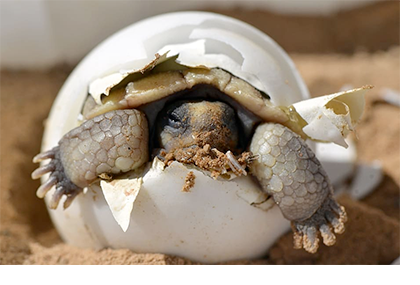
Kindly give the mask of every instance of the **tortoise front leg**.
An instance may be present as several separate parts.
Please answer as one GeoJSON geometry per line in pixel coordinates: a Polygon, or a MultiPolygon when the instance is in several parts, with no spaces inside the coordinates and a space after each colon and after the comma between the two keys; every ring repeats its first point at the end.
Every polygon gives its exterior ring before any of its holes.
{"type": "Polygon", "coordinates": [[[264,190],[273,197],[285,217],[291,221],[294,237],[294,244],[296,248],[302,248],[311,253],[315,253],[319,246],[318,231],[323,238],[324,244],[329,246],[335,244],[335,235],[330,229],[331,225],[335,233],[341,234],[344,230],[344,223],[347,219],[345,209],[334,200],[332,187],[326,173],[310,148],[299,136],[281,124],[265,123],[257,128],[250,147],[252,153],[259,156],[251,165],[251,171],[256,176],[264,190]]]}
{"type": "Polygon", "coordinates": [[[111,175],[129,171],[139,167],[148,160],[148,129],[146,117],[143,113],[133,109],[111,111],[93,118],[67,133],[59,142],[57,146],[50,150],[39,154],[32,159],[35,163],[47,159],[52,159],[49,163],[35,170],[32,174],[32,178],[36,179],[47,173],[51,172],[49,179],[37,189],[37,196],[43,198],[52,187],[56,186],[50,205],[51,209],[56,209],[63,194],[67,196],[64,204],[64,208],[68,207],[77,195],[86,187],[103,175],[111,175]]]}

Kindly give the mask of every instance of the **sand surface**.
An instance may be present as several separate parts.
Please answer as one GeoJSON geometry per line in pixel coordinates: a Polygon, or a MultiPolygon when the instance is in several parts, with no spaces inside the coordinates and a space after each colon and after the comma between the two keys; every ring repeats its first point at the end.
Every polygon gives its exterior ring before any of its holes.
{"type": "MultiPolygon", "coordinates": [[[[375,45],[366,41],[362,50],[355,46],[346,54],[336,46],[331,45],[327,48],[316,47],[303,53],[299,42],[287,49],[308,86],[313,96],[337,92],[343,85],[362,86],[368,84],[376,86],[366,97],[367,106],[363,119],[357,129],[358,160],[362,162],[381,161],[384,171],[384,179],[371,195],[360,201],[355,201],[347,196],[341,196],[339,200],[347,209],[349,218],[344,235],[338,236],[336,245],[332,247],[321,246],[318,253],[312,254],[292,249],[292,233],[286,234],[275,243],[267,256],[259,260],[232,261],[228,264],[389,264],[400,255],[400,108],[383,101],[380,96],[382,88],[390,88],[398,92],[400,87],[400,49],[391,39],[387,46],[375,45]]],[[[34,196],[40,181],[31,181],[30,174],[37,166],[31,162],[33,156],[39,152],[43,130],[42,126],[57,93],[73,67],[60,66],[45,72],[1,71],[1,158],[0,223],[0,264],[195,264],[184,258],[151,253],[145,254],[135,253],[125,249],[106,249],[100,250],[80,249],[64,244],[52,224],[43,201],[34,196]]],[[[390,9],[386,3],[381,19],[394,15],[396,8],[390,9]]],[[[249,12],[242,11],[238,17],[247,19],[249,12]]],[[[378,41],[383,44],[384,38],[379,37],[378,41]]],[[[288,19],[291,24],[295,23],[295,19],[288,19]]]]}

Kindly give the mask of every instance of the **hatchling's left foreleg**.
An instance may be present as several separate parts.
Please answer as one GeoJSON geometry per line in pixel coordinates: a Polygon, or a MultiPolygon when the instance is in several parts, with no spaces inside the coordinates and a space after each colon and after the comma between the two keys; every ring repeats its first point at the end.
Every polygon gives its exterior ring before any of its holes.
{"type": "Polygon", "coordinates": [[[251,165],[251,172],[256,176],[264,190],[273,197],[285,217],[290,220],[294,234],[294,244],[296,248],[304,248],[307,252],[315,253],[319,246],[318,232],[322,236],[324,244],[329,246],[334,244],[336,238],[331,229],[336,233],[340,234],[344,232],[344,223],[347,219],[344,207],[340,206],[333,197],[333,190],[325,171],[313,152],[300,136],[281,124],[265,123],[257,128],[250,147],[251,152],[259,157],[251,165]]]}

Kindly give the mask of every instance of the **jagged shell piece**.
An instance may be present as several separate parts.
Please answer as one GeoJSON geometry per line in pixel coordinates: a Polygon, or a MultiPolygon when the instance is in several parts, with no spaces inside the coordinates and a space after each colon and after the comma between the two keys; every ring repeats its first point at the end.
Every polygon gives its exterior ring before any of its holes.
{"type": "Polygon", "coordinates": [[[103,192],[105,200],[106,200],[109,206],[113,216],[124,232],[126,232],[129,226],[131,213],[133,208],[133,204],[140,190],[142,182],[142,178],[136,173],[130,173],[119,178],[108,181],[106,180],[100,180],[100,186],[103,192]]]}
{"type": "Polygon", "coordinates": [[[364,98],[365,94],[373,86],[365,86],[360,88],[350,90],[306,100],[296,103],[292,105],[295,110],[305,122],[307,124],[302,129],[305,134],[310,138],[314,140],[326,142],[332,142],[347,148],[347,144],[344,139],[350,131],[354,130],[355,125],[359,122],[364,109],[365,102],[364,98]]]}

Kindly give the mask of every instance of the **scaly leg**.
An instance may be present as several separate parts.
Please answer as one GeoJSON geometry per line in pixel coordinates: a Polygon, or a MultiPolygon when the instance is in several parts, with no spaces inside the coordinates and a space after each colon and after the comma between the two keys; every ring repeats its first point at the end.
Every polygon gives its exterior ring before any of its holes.
{"type": "Polygon", "coordinates": [[[344,223],[347,219],[344,207],[340,206],[333,198],[333,190],[326,173],[310,148],[299,136],[281,124],[265,123],[257,128],[250,147],[252,154],[260,156],[251,165],[251,172],[256,176],[264,190],[273,197],[285,217],[291,221],[294,234],[294,244],[296,248],[303,248],[309,252],[315,253],[319,246],[318,232],[320,233],[325,244],[329,246],[335,244],[335,236],[331,229],[331,225],[335,233],[341,234],[344,230],[344,223]]]}
{"type": "Polygon", "coordinates": [[[99,175],[111,175],[129,171],[139,167],[148,160],[148,132],[147,121],[144,114],[134,109],[112,111],[101,115],[85,122],[65,135],[53,149],[39,154],[32,159],[36,163],[48,159],[52,159],[49,163],[35,170],[32,174],[32,178],[36,179],[47,173],[51,173],[49,179],[37,189],[37,196],[43,198],[52,187],[56,186],[50,205],[51,209],[56,209],[62,196],[66,194],[66,200],[63,208],[67,208],[82,189],[98,179],[99,175]]]}

